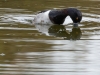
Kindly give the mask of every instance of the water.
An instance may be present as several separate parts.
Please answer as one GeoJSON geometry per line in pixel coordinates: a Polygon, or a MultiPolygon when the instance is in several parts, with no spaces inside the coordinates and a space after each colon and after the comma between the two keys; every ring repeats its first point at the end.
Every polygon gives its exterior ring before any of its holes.
{"type": "Polygon", "coordinates": [[[60,74],[67,75],[100,75],[100,53],[100,33],[100,1],[98,0],[76,0],[78,1],[70,0],[62,0],[64,1],[58,0],[35,0],[37,1],[27,0],[0,0],[0,75],[62,75],[60,74]],[[82,21],[80,24],[78,29],[73,29],[72,25],[71,24],[67,25],[66,23],[69,22],[70,24],[70,21],[65,21],[64,26],[41,25],[33,25],[32,22],[36,13],[42,10],[51,9],[60,9],[65,8],[67,7],[74,7],[79,9],[82,11],[83,17],[82,21]],[[72,35],[72,37],[68,36],[72,35]],[[77,36],[74,35],[78,34],[77,35],[77,36]]]}

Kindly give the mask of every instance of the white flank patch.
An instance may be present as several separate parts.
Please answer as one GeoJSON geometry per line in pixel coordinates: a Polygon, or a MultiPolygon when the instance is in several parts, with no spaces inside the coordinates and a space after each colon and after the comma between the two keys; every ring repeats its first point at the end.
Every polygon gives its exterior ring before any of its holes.
{"type": "Polygon", "coordinates": [[[48,10],[48,11],[41,13],[37,14],[34,19],[33,22],[33,24],[54,24],[50,21],[49,16],[50,15],[48,15],[51,10],[48,10]]]}

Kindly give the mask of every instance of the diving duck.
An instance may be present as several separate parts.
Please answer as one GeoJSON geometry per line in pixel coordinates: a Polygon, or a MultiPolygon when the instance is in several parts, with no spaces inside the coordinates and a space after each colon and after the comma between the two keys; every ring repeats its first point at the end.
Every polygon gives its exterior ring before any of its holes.
{"type": "Polygon", "coordinates": [[[67,8],[65,9],[60,9],[62,10],[56,9],[50,10],[42,11],[35,16],[33,22],[33,24],[47,24],[48,26],[48,24],[52,25],[50,24],[54,25],[52,24],[62,25],[63,24],[65,20],[67,21],[66,17],[67,19],[68,15],[72,21],[74,27],[78,27],[78,22],[79,24],[82,19],[82,15],[81,11],[75,8],[67,8]]]}

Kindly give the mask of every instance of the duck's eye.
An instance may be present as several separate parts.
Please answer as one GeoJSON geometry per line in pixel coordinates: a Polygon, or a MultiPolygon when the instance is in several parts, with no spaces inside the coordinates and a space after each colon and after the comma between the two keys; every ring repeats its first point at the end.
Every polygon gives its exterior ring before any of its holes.
{"type": "Polygon", "coordinates": [[[78,20],[78,17],[76,17],[76,20],[78,20]]]}

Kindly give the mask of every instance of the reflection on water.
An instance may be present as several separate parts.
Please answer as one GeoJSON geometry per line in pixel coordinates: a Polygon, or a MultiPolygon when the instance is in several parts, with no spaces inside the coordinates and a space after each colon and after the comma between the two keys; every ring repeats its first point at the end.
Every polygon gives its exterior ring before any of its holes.
{"type": "Polygon", "coordinates": [[[73,27],[70,33],[67,29],[66,31],[67,27],[66,29],[64,25],[35,25],[35,26],[39,31],[40,32],[44,33],[49,36],[52,36],[61,37],[67,40],[79,40],[81,37],[82,33],[80,28],[79,27],[75,28],[76,27],[73,27]]]}
{"type": "Polygon", "coordinates": [[[99,75],[99,71],[100,67],[98,61],[99,63],[99,56],[100,58],[99,52],[100,52],[98,48],[96,51],[90,47],[97,47],[96,43],[99,43],[100,41],[81,41],[77,41],[73,43],[72,43],[69,41],[54,40],[50,41],[46,40],[48,41],[42,40],[44,41],[39,41],[43,47],[39,46],[40,47],[36,49],[35,45],[33,44],[36,42],[32,41],[31,40],[31,44],[29,43],[28,43],[29,41],[25,42],[29,44],[26,44],[26,45],[19,43],[21,44],[16,44],[17,48],[18,48],[23,51],[20,51],[16,52],[13,56],[12,58],[14,59],[10,59],[11,57],[8,60],[8,58],[4,58],[10,55],[11,56],[11,54],[8,54],[5,56],[1,58],[6,59],[4,60],[0,59],[3,61],[0,65],[0,73],[3,75],[8,75],[6,74],[15,75],[34,75],[32,74],[38,75],[42,75],[40,74],[46,75],[50,74],[57,75],[61,75],[63,73],[64,75],[68,74],[75,75],[82,75],[86,74],[91,75],[92,73],[92,75],[96,73],[96,75],[99,75]],[[68,48],[68,44],[70,43],[73,44],[72,46],[68,48]],[[80,46],[81,50],[80,48],[79,50],[78,47],[71,47],[75,45],[75,46],[79,46],[80,45],[81,47],[80,46]],[[44,45],[48,46],[47,45],[47,43],[49,48],[46,48],[44,45]],[[90,44],[93,43],[95,44],[91,45],[87,46],[89,44],[90,44]],[[46,51],[40,51],[44,49],[46,49],[46,51]],[[50,44],[53,44],[53,46],[50,46],[50,44]],[[85,44],[86,44],[83,48],[83,50],[82,47],[85,44]],[[87,44],[86,42],[87,42],[89,43],[87,44]],[[73,48],[72,49],[72,50],[69,49],[73,48]],[[73,49],[76,48],[78,48],[77,49],[73,49]],[[81,45],[79,44],[81,43],[81,45]],[[82,44],[83,42],[83,45],[82,44]],[[48,49],[50,50],[47,50],[48,49]],[[31,51],[32,50],[34,51],[31,51]],[[36,50],[38,51],[35,51],[36,50]]]}
{"type": "Polygon", "coordinates": [[[54,25],[52,26],[48,29],[49,36],[50,35],[52,35],[58,37],[65,37],[64,40],[66,37],[66,40],[79,40],[81,37],[82,33],[79,27],[75,28],[76,27],[73,27],[71,32],[66,31],[65,27],[62,25],[57,26],[59,25],[54,25]]]}
{"type": "Polygon", "coordinates": [[[92,75],[100,75],[100,53],[100,10],[100,5],[99,0],[88,0],[90,1],[84,0],[79,0],[75,1],[71,0],[62,0],[64,1],[58,0],[35,0],[37,1],[27,0],[1,0],[0,3],[0,75],[63,75],[92,75]],[[78,28],[73,28],[71,24],[72,22],[68,19],[65,20],[64,25],[33,25],[32,22],[34,19],[34,17],[38,11],[39,11],[47,9],[56,9],[65,8],[68,7],[74,7],[79,9],[82,11],[83,17],[82,22],[80,23],[78,28]],[[76,41],[71,41],[74,40],[76,41]]]}

